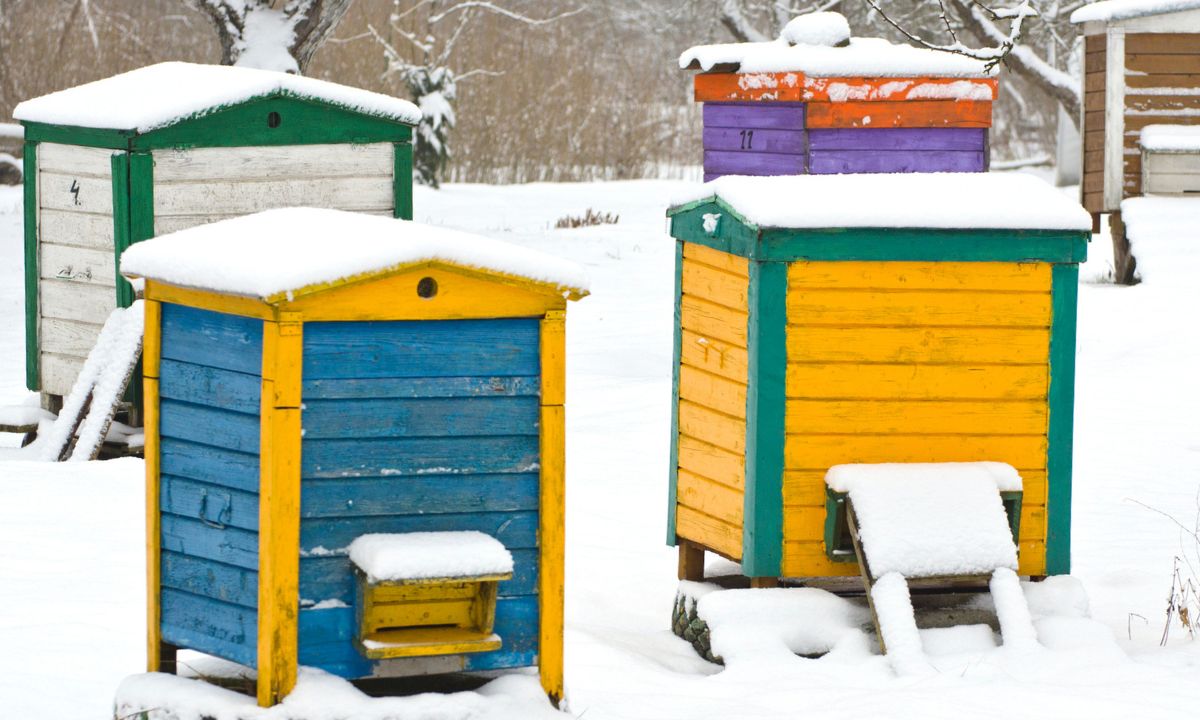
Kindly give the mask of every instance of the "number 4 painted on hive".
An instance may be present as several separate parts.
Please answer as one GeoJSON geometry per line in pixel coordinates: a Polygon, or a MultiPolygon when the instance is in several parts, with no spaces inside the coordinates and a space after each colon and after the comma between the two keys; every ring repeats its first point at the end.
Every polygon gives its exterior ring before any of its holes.
{"type": "Polygon", "coordinates": [[[73,196],[74,201],[74,205],[78,206],[82,204],[79,199],[79,194],[80,188],[78,184],[77,180],[73,179],[72,184],[70,188],[70,192],[73,196]]]}

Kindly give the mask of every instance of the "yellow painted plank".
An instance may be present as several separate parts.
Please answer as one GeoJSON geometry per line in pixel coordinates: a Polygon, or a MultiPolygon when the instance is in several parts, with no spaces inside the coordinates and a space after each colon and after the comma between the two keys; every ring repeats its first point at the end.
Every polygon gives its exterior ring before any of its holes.
{"type": "Polygon", "coordinates": [[[748,278],[749,262],[746,258],[734,255],[693,243],[684,243],[683,253],[685,260],[693,260],[729,273],[748,278]]]}
{"type": "Polygon", "coordinates": [[[275,308],[259,299],[221,294],[176,286],[153,280],[145,280],[144,299],[190,306],[222,313],[270,320],[275,318],[275,308]]]}
{"type": "Polygon", "coordinates": [[[796,398],[895,399],[970,399],[987,400],[1046,399],[1048,385],[1048,367],[1044,365],[927,365],[904,363],[863,365],[856,363],[817,363],[807,364],[789,363],[787,370],[786,395],[796,398]]]}
{"type": "Polygon", "coordinates": [[[681,281],[683,294],[696,296],[732,309],[746,311],[748,304],[748,279],[742,276],[731,274],[685,258],[683,264],[681,281]]]}
{"type": "Polygon", "coordinates": [[[984,401],[900,400],[788,400],[786,404],[786,429],[789,434],[824,433],[902,433],[925,434],[954,433],[990,434],[1038,434],[1047,432],[1047,406],[1044,401],[1028,400],[989,402],[984,401]]]}
{"type": "Polygon", "coordinates": [[[680,369],[679,390],[680,398],[744,420],[746,413],[746,385],[722,378],[694,368],[684,364],[680,369]]]}
{"type": "Polygon", "coordinates": [[[564,408],[559,405],[541,407],[540,424],[540,454],[541,460],[539,510],[539,562],[538,585],[539,619],[539,674],[542,687],[555,704],[563,697],[564,569],[565,545],[565,442],[564,408]]]}
{"type": "Polygon", "coordinates": [[[999,290],[1033,292],[1049,292],[1051,285],[1051,265],[1046,263],[934,262],[896,262],[886,261],[830,262],[814,262],[796,261],[789,266],[788,281],[789,288],[843,288],[919,290],[999,290]]]}
{"type": "Polygon", "coordinates": [[[1018,574],[1023,575],[1045,575],[1045,546],[1044,542],[1023,541],[1018,544],[1018,574]]]}
{"type": "Polygon", "coordinates": [[[826,517],[826,508],[822,505],[816,506],[784,507],[783,515],[783,535],[785,542],[823,542],[826,517]]]}
{"type": "Polygon", "coordinates": [[[400,603],[380,603],[372,602],[365,612],[363,620],[365,632],[372,633],[379,629],[388,628],[443,625],[467,626],[471,624],[472,598],[454,598],[417,600],[400,603]]]}
{"type": "Polygon", "coordinates": [[[858,565],[853,562],[841,563],[830,560],[826,554],[823,543],[805,542],[785,542],[783,548],[781,570],[784,577],[832,577],[859,575],[858,565]]]}
{"type": "Polygon", "coordinates": [[[681,433],[678,438],[679,469],[707,478],[736,489],[744,489],[745,465],[744,455],[711,445],[699,439],[681,433]]]}
{"type": "Polygon", "coordinates": [[[681,334],[681,364],[692,366],[746,385],[748,372],[748,352],[744,347],[740,347],[684,329],[681,334]]]}
{"type": "Polygon", "coordinates": [[[699,335],[721,341],[742,348],[747,348],[747,330],[748,314],[708,302],[694,296],[684,295],[681,300],[681,319],[682,327],[699,335]]]}
{"type": "Polygon", "coordinates": [[[723,414],[681,399],[679,406],[679,432],[739,455],[745,453],[745,421],[723,414]]]}
{"type": "Polygon", "coordinates": [[[161,347],[161,304],[156,301],[147,301],[143,302],[145,326],[142,357],[143,367],[143,378],[158,378],[160,373],[161,347]],[[155,328],[154,332],[149,331],[151,327],[155,328]]]}
{"type": "Polygon", "coordinates": [[[1036,506],[1046,504],[1047,496],[1047,473],[1045,469],[1037,470],[1021,470],[1020,474],[1023,481],[1023,503],[1036,506]]]}
{"type": "Polygon", "coordinates": [[[966,364],[979,363],[1003,364],[1020,363],[1045,365],[1049,360],[1049,331],[1045,329],[895,327],[823,327],[789,326],[787,330],[787,349],[789,362],[849,362],[966,364]]]}
{"type": "Polygon", "coordinates": [[[484,633],[462,628],[411,628],[375,633],[367,639],[386,645],[362,648],[365,658],[374,659],[450,655],[493,651],[501,648],[502,640],[491,632],[484,633]]]}
{"type": "Polygon", "coordinates": [[[834,465],[846,463],[918,462],[966,462],[984,460],[1005,462],[1017,468],[1040,468],[1045,466],[1047,446],[1046,436],[960,435],[915,435],[886,434],[878,435],[788,435],[785,442],[785,470],[825,470],[834,465]]]}
{"type": "Polygon", "coordinates": [[[741,528],[707,515],[691,508],[680,505],[676,511],[676,532],[677,536],[703,545],[719,553],[734,559],[740,559],[742,555],[742,532],[741,528]]]}
{"type": "MultiPolygon", "coordinates": [[[[146,559],[147,581],[146,585],[147,661],[147,672],[158,672],[161,668],[161,517],[159,505],[160,491],[160,469],[161,465],[159,423],[159,379],[146,376],[143,382],[145,489],[146,559]]],[[[151,324],[148,316],[144,334],[147,341],[152,337],[160,338],[160,323],[151,324]]]]}
{"type": "Polygon", "coordinates": [[[261,533],[259,551],[257,699],[260,706],[274,705],[294,687],[297,671],[301,419],[300,401],[303,335],[301,324],[296,322],[263,322],[263,386],[261,411],[260,488],[260,527],[270,528],[270,533],[261,533]]]}
{"type": "Polygon", "coordinates": [[[1021,510],[1021,520],[1018,537],[1021,542],[1045,542],[1047,522],[1045,506],[1029,505],[1023,503],[1021,510]]]}
{"type": "Polygon", "coordinates": [[[785,507],[806,506],[814,506],[823,505],[826,499],[825,468],[816,470],[784,470],[782,481],[782,494],[785,507]]]}
{"type": "Polygon", "coordinates": [[[1049,327],[1051,296],[1047,293],[904,291],[793,289],[787,294],[787,317],[790,324],[819,325],[942,326],[1049,327]]]}
{"type": "Polygon", "coordinates": [[[565,310],[549,310],[543,318],[540,325],[541,405],[564,405],[565,399],[565,310]]]}
{"type": "Polygon", "coordinates": [[[744,496],[741,490],[731,488],[703,477],[681,470],[678,475],[677,486],[677,495],[678,503],[735,526],[742,527],[744,508],[744,496]]]}
{"type": "Polygon", "coordinates": [[[448,600],[472,598],[478,593],[479,583],[475,582],[444,581],[433,583],[409,584],[373,584],[369,586],[372,605],[382,605],[406,602],[418,602],[428,600],[448,600]]]}

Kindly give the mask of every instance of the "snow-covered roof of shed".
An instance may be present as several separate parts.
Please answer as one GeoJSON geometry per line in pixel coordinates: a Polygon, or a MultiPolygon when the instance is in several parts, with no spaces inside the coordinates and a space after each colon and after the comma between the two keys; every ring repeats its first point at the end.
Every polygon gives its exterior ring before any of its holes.
{"type": "Polygon", "coordinates": [[[725,65],[741,73],[766,72],[798,72],[817,77],[987,77],[995,74],[996,70],[988,71],[983,61],[948,52],[892,43],[882,38],[851,38],[846,46],[792,45],[783,38],[770,41],[693,46],[681,54],[678,65],[682,68],[709,71],[725,65]]]}
{"type": "Polygon", "coordinates": [[[669,215],[697,202],[717,199],[750,224],[760,227],[812,229],[831,228],[866,228],[1012,229],[1081,231],[1091,229],[1091,216],[1074,200],[1035,176],[1019,173],[918,173],[890,174],[805,175],[765,177],[725,176],[701,185],[695,185],[675,195],[669,215]]]}
{"type": "Polygon", "coordinates": [[[1079,8],[1072,13],[1070,19],[1071,23],[1081,23],[1094,21],[1107,22],[1117,21],[1141,17],[1196,9],[1200,9],[1200,0],[1102,0],[1079,8]]]}
{"type": "Polygon", "coordinates": [[[22,102],[14,110],[13,117],[18,120],[93,128],[147,132],[249,100],[278,93],[328,103],[352,111],[411,124],[419,123],[421,112],[414,104],[402,99],[317,79],[279,72],[240,67],[172,62],[167,61],[22,102]]]}
{"type": "Polygon", "coordinates": [[[585,271],[573,262],[494,239],[415,222],[328,209],[282,208],[193,227],[138,243],[121,254],[121,273],[196,289],[266,299],[349,278],[368,277],[422,262],[437,261],[548,285],[567,295],[587,294],[589,282],[585,271]]]}

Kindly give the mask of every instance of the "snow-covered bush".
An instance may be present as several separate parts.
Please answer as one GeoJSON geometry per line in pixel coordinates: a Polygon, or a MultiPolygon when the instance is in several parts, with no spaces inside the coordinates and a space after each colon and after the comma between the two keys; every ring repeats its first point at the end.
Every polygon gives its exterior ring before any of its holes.
{"type": "Polygon", "coordinates": [[[422,118],[416,130],[413,166],[417,182],[436,188],[440,186],[439,180],[451,156],[448,143],[449,135],[457,122],[453,105],[456,97],[456,81],[454,73],[447,67],[427,67],[413,66],[405,70],[404,79],[411,100],[422,110],[422,118]]]}

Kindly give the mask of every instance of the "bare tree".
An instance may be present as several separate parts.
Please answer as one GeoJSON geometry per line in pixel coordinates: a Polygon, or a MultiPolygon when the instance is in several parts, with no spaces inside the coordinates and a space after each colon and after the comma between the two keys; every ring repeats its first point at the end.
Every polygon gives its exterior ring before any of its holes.
{"type": "Polygon", "coordinates": [[[218,34],[222,64],[248,66],[303,74],[315,52],[331,34],[354,0],[184,0],[208,17],[218,34]]]}

